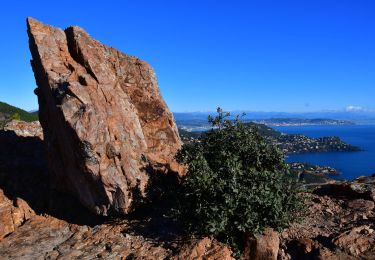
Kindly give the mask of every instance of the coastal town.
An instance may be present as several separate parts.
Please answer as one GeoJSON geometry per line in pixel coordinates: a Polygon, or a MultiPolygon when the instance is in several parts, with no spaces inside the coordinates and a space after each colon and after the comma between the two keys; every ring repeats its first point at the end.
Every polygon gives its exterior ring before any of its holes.
{"type": "MultiPolygon", "coordinates": [[[[339,138],[340,137],[330,136],[317,138],[313,138],[300,134],[289,134],[283,133],[263,124],[249,123],[245,124],[251,127],[257,127],[259,132],[265,139],[268,143],[276,146],[281,151],[285,154],[310,153],[317,152],[351,152],[360,151],[360,148],[346,143],[339,138]]],[[[179,125],[179,131],[180,135],[183,142],[190,142],[199,137],[205,131],[190,131],[186,130],[186,127],[179,125]]]]}
{"type": "Polygon", "coordinates": [[[266,136],[266,138],[269,142],[273,144],[286,154],[304,153],[319,152],[327,152],[360,151],[360,148],[351,145],[344,142],[338,137],[332,136],[317,138],[311,138],[300,134],[296,135],[286,134],[283,133],[277,137],[273,136],[266,136]]]}

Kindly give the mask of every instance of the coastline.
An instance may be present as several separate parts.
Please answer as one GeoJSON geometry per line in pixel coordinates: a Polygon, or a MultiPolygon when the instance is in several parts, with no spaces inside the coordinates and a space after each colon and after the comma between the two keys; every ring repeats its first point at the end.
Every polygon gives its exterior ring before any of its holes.
{"type": "Polygon", "coordinates": [[[298,127],[278,127],[277,130],[287,132],[293,134],[297,132],[313,137],[317,137],[323,135],[337,135],[346,142],[361,148],[361,151],[351,151],[341,152],[337,151],[327,152],[299,153],[288,154],[286,158],[287,163],[298,162],[306,162],[317,165],[328,165],[336,169],[343,174],[340,176],[344,179],[351,180],[361,175],[370,176],[375,172],[375,163],[373,159],[375,155],[375,125],[360,125],[347,126],[320,126],[298,127]]]}

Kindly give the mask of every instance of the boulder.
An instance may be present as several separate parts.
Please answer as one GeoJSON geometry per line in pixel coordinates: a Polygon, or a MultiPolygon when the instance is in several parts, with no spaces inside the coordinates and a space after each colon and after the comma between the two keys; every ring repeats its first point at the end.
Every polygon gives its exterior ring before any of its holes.
{"type": "Polygon", "coordinates": [[[193,259],[200,260],[204,259],[217,260],[231,260],[233,259],[231,250],[226,246],[211,238],[205,237],[206,238],[199,239],[188,244],[183,247],[177,255],[173,259],[177,260],[182,259],[193,259]]]}
{"type": "Polygon", "coordinates": [[[38,97],[40,121],[43,129],[48,157],[49,169],[53,186],[74,195],[87,207],[98,215],[121,214],[130,213],[142,200],[150,198],[152,187],[151,180],[157,179],[168,173],[182,172],[181,168],[174,159],[175,153],[182,146],[174,119],[160,93],[154,71],[147,63],[135,57],[124,54],[93,39],[81,28],[75,26],[62,30],[42,23],[32,18],[28,18],[27,22],[30,48],[32,56],[31,62],[37,85],[35,92],[38,97]]]}
{"type": "Polygon", "coordinates": [[[0,189],[0,240],[11,233],[15,231],[17,227],[21,226],[24,222],[32,217],[35,213],[25,201],[20,198],[17,198],[13,201],[7,197],[5,195],[2,189],[0,189]]]}
{"type": "Polygon", "coordinates": [[[246,240],[245,251],[243,257],[244,260],[265,260],[267,259],[272,260],[272,259],[276,260],[278,256],[279,246],[280,243],[279,234],[271,228],[266,228],[263,234],[253,235],[249,235],[246,240]]]}

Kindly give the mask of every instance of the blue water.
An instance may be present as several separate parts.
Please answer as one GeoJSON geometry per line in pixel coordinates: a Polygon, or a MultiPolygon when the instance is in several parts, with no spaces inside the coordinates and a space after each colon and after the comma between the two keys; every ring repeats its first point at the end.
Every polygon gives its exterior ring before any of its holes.
{"type": "Polygon", "coordinates": [[[336,136],[340,137],[344,141],[350,144],[360,147],[364,151],[356,152],[337,152],[315,153],[297,154],[289,155],[286,161],[289,162],[305,162],[317,165],[330,166],[342,173],[342,178],[347,179],[353,179],[359,176],[364,175],[368,176],[375,173],[375,125],[352,125],[348,126],[287,126],[273,127],[277,130],[289,134],[303,134],[309,137],[336,136]]]}

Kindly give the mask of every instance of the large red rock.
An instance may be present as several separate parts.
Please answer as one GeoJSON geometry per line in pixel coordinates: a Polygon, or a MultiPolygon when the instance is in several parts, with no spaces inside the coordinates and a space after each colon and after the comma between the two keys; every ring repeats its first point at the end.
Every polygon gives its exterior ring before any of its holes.
{"type": "Polygon", "coordinates": [[[165,173],[179,170],[179,165],[174,161],[174,156],[181,143],[173,116],[161,96],[154,71],[147,63],[135,57],[126,55],[93,39],[82,29],[75,26],[62,30],[42,23],[32,18],[27,19],[30,49],[32,54],[32,65],[38,87],[35,91],[38,97],[40,121],[42,125],[53,183],[58,188],[69,192],[77,196],[83,204],[96,213],[102,215],[113,213],[125,214],[130,212],[142,198],[147,197],[147,187],[155,176],[165,173]]]}

